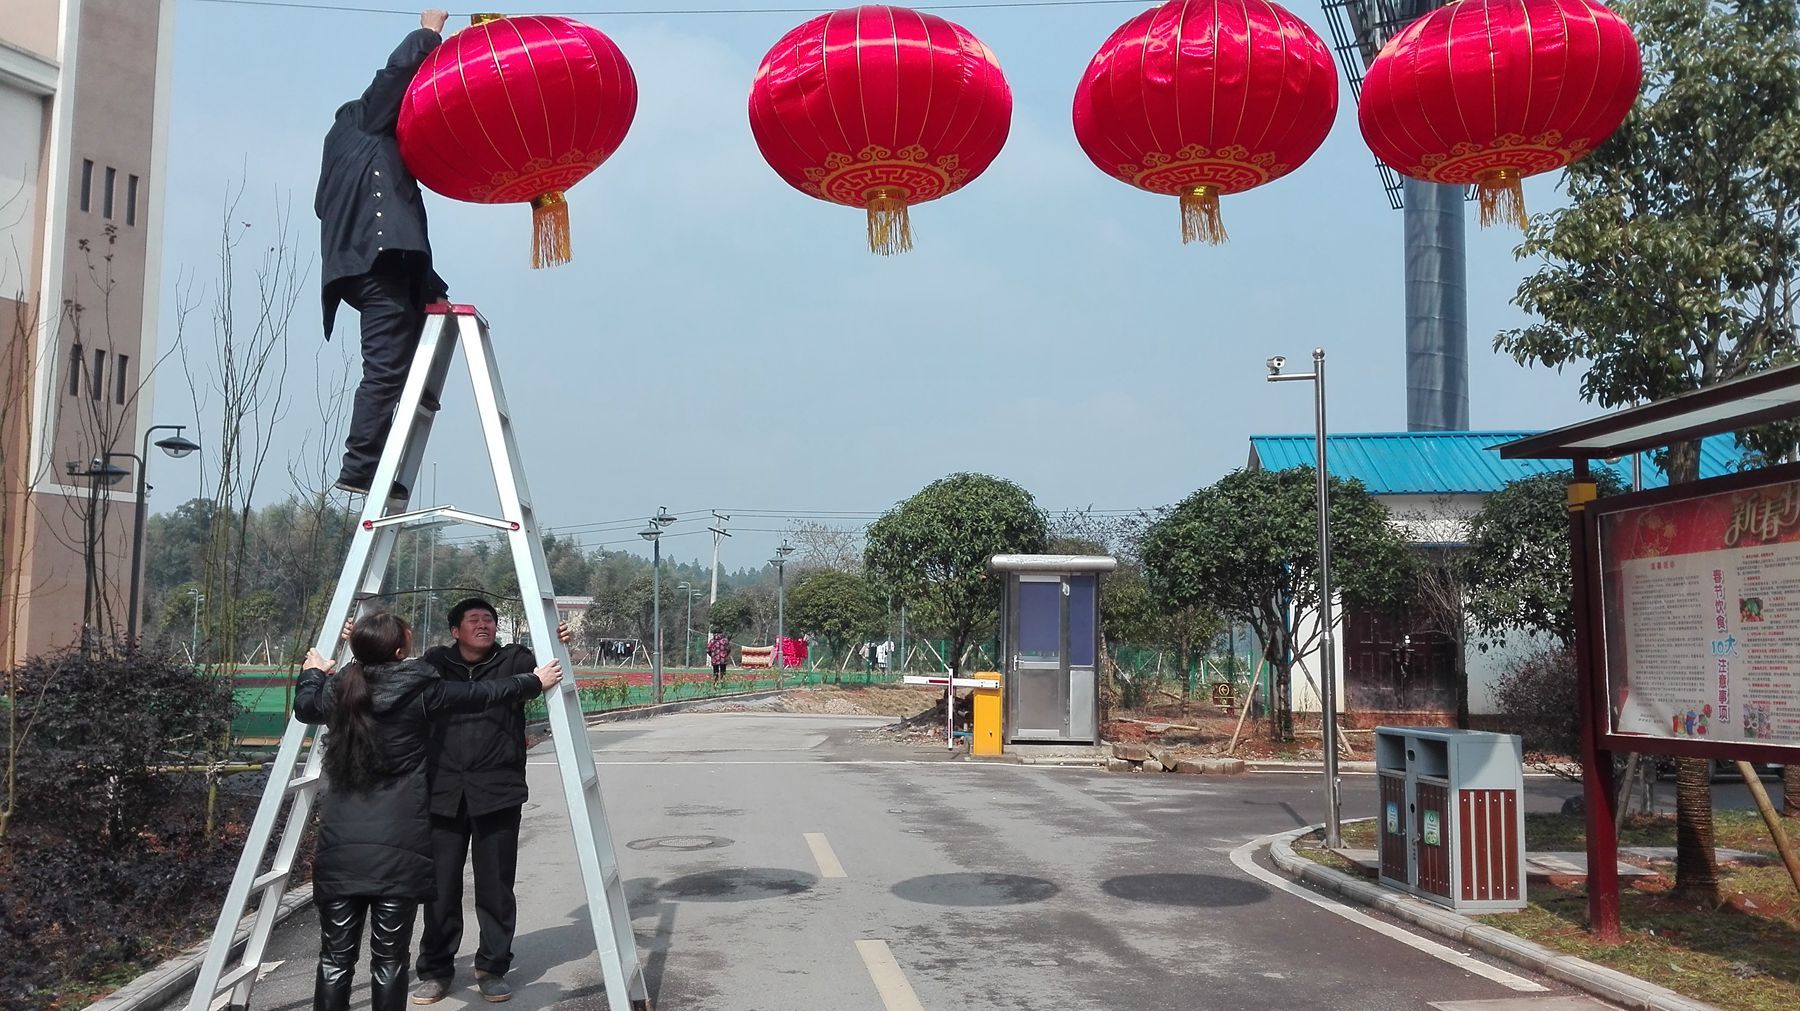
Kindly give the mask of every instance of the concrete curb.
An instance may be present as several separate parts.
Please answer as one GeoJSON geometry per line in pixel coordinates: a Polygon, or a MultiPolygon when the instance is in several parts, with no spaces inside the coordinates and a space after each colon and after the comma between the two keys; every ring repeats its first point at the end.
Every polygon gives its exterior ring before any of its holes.
{"type": "MultiPolygon", "coordinates": [[[[199,942],[88,1006],[86,1011],[140,1011],[161,1006],[190,991],[197,981],[210,941],[210,934],[208,940],[199,942]]],[[[291,890],[284,896],[275,916],[275,924],[279,925],[295,913],[312,905],[312,885],[308,883],[291,890]]],[[[240,922],[234,936],[232,958],[240,954],[254,921],[254,915],[247,915],[240,922]]]]}
{"type": "Polygon", "coordinates": [[[1276,836],[1270,847],[1271,859],[1284,873],[1489,955],[1551,977],[1606,1000],[1637,1011],[1721,1011],[1716,1006],[1688,998],[1660,986],[1576,957],[1565,955],[1499,929],[1414,898],[1353,877],[1296,854],[1292,841],[1319,828],[1311,826],[1276,836]]]}
{"type": "MultiPolygon", "coordinates": [[[[1279,773],[1306,773],[1323,774],[1322,762],[1310,761],[1267,759],[1245,759],[1248,772],[1279,773]]],[[[1338,766],[1340,775],[1349,774],[1373,774],[1377,771],[1374,761],[1340,761],[1338,766]]],[[[1527,779],[1553,779],[1560,778],[1551,773],[1535,772],[1527,768],[1522,775],[1527,779]]]]}

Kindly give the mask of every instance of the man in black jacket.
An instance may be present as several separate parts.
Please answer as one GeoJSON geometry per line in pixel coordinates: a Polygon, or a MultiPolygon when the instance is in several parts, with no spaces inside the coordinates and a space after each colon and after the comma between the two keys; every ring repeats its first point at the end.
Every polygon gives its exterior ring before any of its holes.
{"type": "MultiPolygon", "coordinates": [[[[511,705],[440,718],[433,733],[434,778],[430,805],[437,884],[436,898],[426,905],[417,969],[420,982],[413,995],[414,1004],[432,1004],[448,994],[463,930],[462,890],[465,861],[472,857],[475,899],[480,939],[474,962],[478,988],[486,1001],[507,1001],[512,990],[503,978],[510,967],[516,918],[515,881],[522,806],[527,799],[525,721],[521,705],[511,705]]],[[[432,647],[421,657],[451,683],[502,680],[533,671],[538,664],[530,650],[518,644],[496,645],[497,618],[493,605],[478,597],[456,603],[447,616],[454,645],[432,647]]]]}
{"type": "MultiPolygon", "coordinates": [[[[405,37],[359,99],[341,105],[325,140],[315,211],[321,222],[321,272],[325,336],[330,338],[339,302],[347,302],[361,314],[363,377],[355,397],[342,469],[336,488],[367,494],[424,321],[424,306],[443,297],[447,288],[434,271],[425,210],[418,183],[400,158],[396,130],[403,98],[421,64],[438,45],[448,15],[442,10],[425,10],[419,28],[405,37]]],[[[435,391],[427,391],[427,404],[435,403],[435,391]]]]}

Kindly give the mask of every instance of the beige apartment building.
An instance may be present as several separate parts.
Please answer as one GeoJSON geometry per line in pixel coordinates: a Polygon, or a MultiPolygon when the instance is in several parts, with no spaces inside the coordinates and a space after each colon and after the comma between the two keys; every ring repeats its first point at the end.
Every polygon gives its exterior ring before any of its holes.
{"type": "Polygon", "coordinates": [[[85,624],[101,633],[124,630],[140,465],[135,459],[149,416],[148,364],[157,358],[157,326],[174,0],[6,0],[0,23],[0,559],[0,664],[79,641],[85,624]]]}

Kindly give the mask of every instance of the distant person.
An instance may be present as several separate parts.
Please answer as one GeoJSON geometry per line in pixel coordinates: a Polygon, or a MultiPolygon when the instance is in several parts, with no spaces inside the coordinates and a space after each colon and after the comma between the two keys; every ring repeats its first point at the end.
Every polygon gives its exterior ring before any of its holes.
{"type": "MultiPolygon", "coordinates": [[[[334,487],[355,494],[367,494],[423,327],[425,306],[442,298],[448,288],[434,270],[425,209],[419,185],[400,157],[396,133],[400,109],[409,86],[426,57],[441,43],[447,12],[430,8],[420,15],[420,27],[405,37],[360,97],[339,107],[325,140],[314,210],[321,222],[321,274],[325,337],[330,338],[339,302],[349,303],[360,315],[363,372],[352,409],[341,472],[334,487]]],[[[435,391],[427,391],[427,406],[435,406],[435,391]]]]}
{"type": "Polygon", "coordinates": [[[731,641],[722,631],[713,631],[710,636],[706,647],[714,681],[719,681],[724,678],[730,658],[731,641]]]}
{"type": "Polygon", "coordinates": [[[375,613],[354,622],[348,639],[355,661],[333,676],[334,662],[309,649],[295,692],[295,717],[329,729],[312,888],[320,922],[321,941],[314,996],[315,1011],[348,1011],[365,920],[369,928],[372,1011],[400,1011],[406,1004],[410,940],[418,904],[436,894],[437,886],[429,808],[430,741],[436,715],[453,712],[476,713],[490,707],[507,708],[560,682],[563,673],[557,661],[504,678],[474,683],[446,682],[430,665],[409,658],[413,634],[405,622],[391,613],[375,613]]]}

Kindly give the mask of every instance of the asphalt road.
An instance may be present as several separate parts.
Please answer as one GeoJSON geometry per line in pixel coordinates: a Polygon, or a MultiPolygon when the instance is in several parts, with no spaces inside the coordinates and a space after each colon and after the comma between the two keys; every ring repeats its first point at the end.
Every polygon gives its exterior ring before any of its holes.
{"type": "MultiPolygon", "coordinates": [[[[871,741],[860,731],[886,720],[732,714],[684,715],[602,726],[592,732],[648,982],[658,1011],[999,1011],[1167,1011],[1198,1008],[1417,1009],[1456,1001],[1455,1008],[1598,1009],[1554,982],[1429,943],[1409,946],[1380,921],[1353,922],[1272,882],[1252,839],[1321,819],[1317,775],[1131,776],[1088,770],[943,761],[941,749],[871,741]]],[[[525,815],[512,1008],[605,1008],[552,753],[546,744],[532,753],[532,802],[525,815]]],[[[277,1011],[309,1006],[317,924],[306,912],[276,931],[252,1006],[277,1011]]],[[[1374,813],[1373,777],[1346,777],[1344,816],[1374,813]]],[[[475,938],[468,936],[448,1009],[481,1004],[468,971],[475,938]]],[[[1555,809],[1573,787],[1539,780],[1527,790],[1531,809],[1555,809]]],[[[359,978],[358,1007],[367,1006],[366,976],[359,978]]]]}

